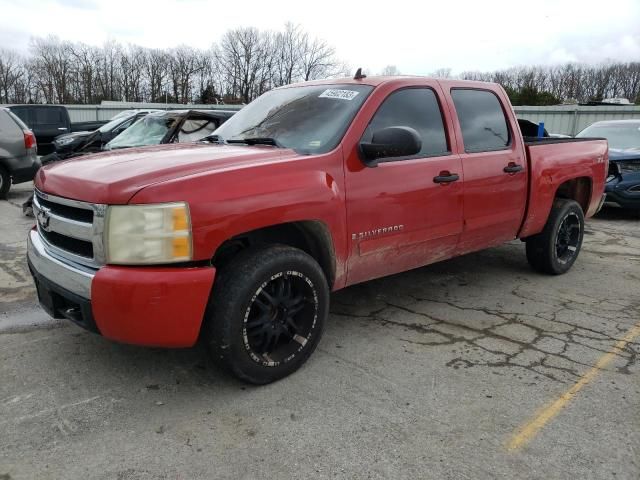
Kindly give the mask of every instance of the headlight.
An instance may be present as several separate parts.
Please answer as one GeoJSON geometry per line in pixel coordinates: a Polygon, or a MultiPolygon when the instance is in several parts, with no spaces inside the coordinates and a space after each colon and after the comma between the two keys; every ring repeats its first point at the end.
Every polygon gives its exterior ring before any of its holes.
{"type": "Polygon", "coordinates": [[[192,247],[191,224],[189,211],[187,203],[177,203],[138,205],[110,206],[107,211],[105,236],[106,262],[113,264],[162,264],[188,261],[192,259],[192,247]]]}
{"type": "Polygon", "coordinates": [[[74,137],[67,137],[69,138],[64,138],[57,140],[55,140],[55,143],[60,146],[64,146],[72,143],[76,140],[75,139],[74,137]]]}

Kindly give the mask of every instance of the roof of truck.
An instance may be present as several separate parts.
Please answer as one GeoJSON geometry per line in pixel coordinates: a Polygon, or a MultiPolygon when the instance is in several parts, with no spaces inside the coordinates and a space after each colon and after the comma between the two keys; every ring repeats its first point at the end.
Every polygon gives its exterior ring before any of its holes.
{"type": "Polygon", "coordinates": [[[436,81],[442,84],[461,86],[475,86],[484,85],[499,86],[495,83],[466,80],[449,79],[414,75],[400,75],[398,76],[369,76],[359,79],[355,79],[351,77],[317,80],[302,82],[284,86],[279,88],[297,87],[300,86],[319,85],[348,84],[378,86],[385,83],[406,82],[413,79],[418,82],[425,81],[436,81]]]}

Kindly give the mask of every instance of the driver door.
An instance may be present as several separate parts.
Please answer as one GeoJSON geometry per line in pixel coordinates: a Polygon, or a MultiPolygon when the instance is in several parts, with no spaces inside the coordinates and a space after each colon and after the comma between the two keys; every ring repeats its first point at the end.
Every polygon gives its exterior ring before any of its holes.
{"type": "Polygon", "coordinates": [[[400,88],[390,92],[379,104],[360,140],[369,142],[375,131],[390,126],[404,126],[413,128],[419,133],[422,143],[421,151],[414,156],[384,159],[374,168],[364,166],[356,143],[346,159],[346,186],[347,218],[350,240],[350,254],[348,264],[348,285],[422,266],[453,255],[463,228],[463,171],[460,157],[451,150],[453,134],[448,127],[451,123],[448,110],[441,107],[440,89],[436,82],[426,80],[423,88],[400,88]],[[450,181],[457,174],[458,180],[450,181]]]}

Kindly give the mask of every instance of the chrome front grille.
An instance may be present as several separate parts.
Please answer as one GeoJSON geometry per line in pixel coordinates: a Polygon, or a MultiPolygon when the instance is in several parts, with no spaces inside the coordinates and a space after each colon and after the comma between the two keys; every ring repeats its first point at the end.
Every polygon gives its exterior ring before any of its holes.
{"type": "Polygon", "coordinates": [[[104,222],[106,210],[106,205],[89,203],[46,194],[35,189],[33,207],[37,223],[37,230],[46,248],[50,253],[67,260],[92,268],[98,268],[105,263],[104,247],[103,242],[104,222]]]}

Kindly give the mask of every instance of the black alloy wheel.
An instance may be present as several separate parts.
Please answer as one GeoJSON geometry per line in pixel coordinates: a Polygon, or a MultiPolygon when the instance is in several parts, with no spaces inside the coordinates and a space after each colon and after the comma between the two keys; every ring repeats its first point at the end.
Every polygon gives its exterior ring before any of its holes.
{"type": "Polygon", "coordinates": [[[287,376],[303,365],[315,349],[321,338],[328,315],[330,290],[324,273],[316,260],[302,250],[284,245],[266,245],[243,250],[216,271],[213,290],[205,316],[201,337],[215,361],[242,380],[256,384],[266,384],[287,376]]]}
{"type": "Polygon", "coordinates": [[[295,271],[277,272],[256,290],[245,313],[243,331],[244,345],[253,360],[263,365],[271,367],[290,361],[305,347],[316,327],[318,312],[318,296],[311,280],[301,273],[295,271]]]}
{"type": "Polygon", "coordinates": [[[581,220],[575,212],[569,212],[563,218],[557,232],[555,246],[556,256],[559,262],[563,264],[572,261],[577,254],[578,248],[581,241],[581,220]]]}
{"type": "Polygon", "coordinates": [[[584,216],[581,206],[574,200],[558,198],[554,202],[545,225],[541,232],[526,239],[526,253],[528,262],[534,269],[543,273],[555,275],[566,273],[577,259],[581,248],[584,232],[584,216]]]}

